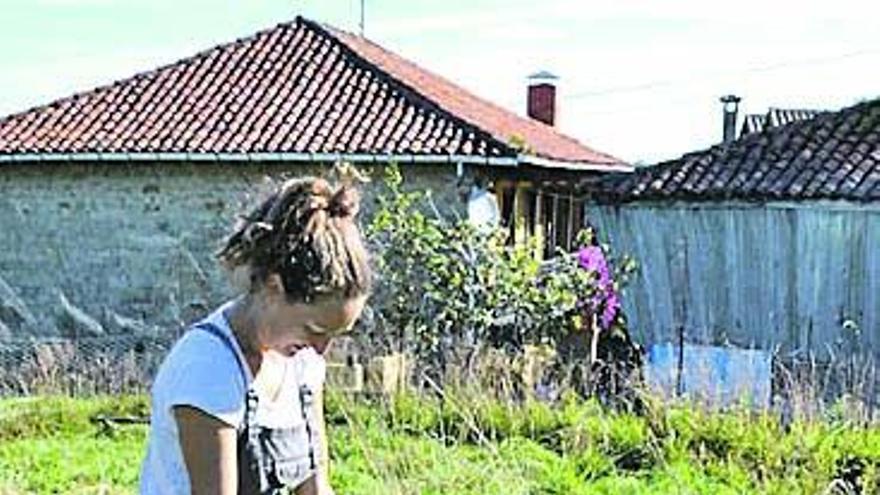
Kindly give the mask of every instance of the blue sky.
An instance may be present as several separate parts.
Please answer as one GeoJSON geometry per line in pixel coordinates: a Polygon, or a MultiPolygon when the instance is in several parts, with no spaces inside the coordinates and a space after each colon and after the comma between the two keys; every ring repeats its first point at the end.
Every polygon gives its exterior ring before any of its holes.
{"type": "MultiPolygon", "coordinates": [[[[633,162],[650,163],[711,145],[721,137],[721,107],[717,97],[732,92],[743,97],[742,111],[753,113],[766,111],[767,106],[835,109],[880,95],[880,3],[866,0],[768,0],[688,1],[460,0],[428,1],[366,0],[366,34],[376,42],[516,112],[524,113],[526,75],[546,68],[559,76],[559,129],[594,147],[633,162]]],[[[0,32],[0,115],[17,111],[168,63],[200,50],[302,15],[356,32],[361,0],[3,0],[3,28],[0,32]]]]}

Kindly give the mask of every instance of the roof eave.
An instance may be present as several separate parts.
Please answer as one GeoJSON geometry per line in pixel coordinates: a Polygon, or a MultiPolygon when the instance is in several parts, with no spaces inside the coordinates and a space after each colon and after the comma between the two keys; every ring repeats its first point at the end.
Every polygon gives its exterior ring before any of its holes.
{"type": "Polygon", "coordinates": [[[599,162],[560,160],[552,159],[530,154],[519,154],[518,162],[543,168],[558,169],[573,171],[621,172],[631,173],[635,170],[634,166],[621,162],[605,163],[599,162]]]}
{"type": "Polygon", "coordinates": [[[195,162],[293,162],[299,163],[347,161],[353,163],[367,164],[384,163],[408,163],[419,164],[436,163],[512,167],[522,164],[544,168],[571,171],[620,172],[630,173],[634,171],[634,166],[621,162],[597,162],[562,160],[548,158],[530,154],[520,154],[516,156],[501,156],[493,157],[453,154],[380,154],[358,153],[247,152],[243,153],[218,152],[116,152],[110,153],[91,152],[87,153],[28,153],[0,154],[0,163],[67,162],[176,162],[190,161],[195,162]]]}

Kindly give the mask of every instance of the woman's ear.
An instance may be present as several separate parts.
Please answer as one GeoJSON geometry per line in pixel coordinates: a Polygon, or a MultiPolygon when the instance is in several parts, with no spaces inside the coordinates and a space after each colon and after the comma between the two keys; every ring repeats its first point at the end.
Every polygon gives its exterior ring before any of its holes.
{"type": "Polygon", "coordinates": [[[285,296],[285,291],[282,279],[277,273],[270,273],[266,278],[263,284],[263,288],[267,296],[271,298],[281,297],[285,296]]]}

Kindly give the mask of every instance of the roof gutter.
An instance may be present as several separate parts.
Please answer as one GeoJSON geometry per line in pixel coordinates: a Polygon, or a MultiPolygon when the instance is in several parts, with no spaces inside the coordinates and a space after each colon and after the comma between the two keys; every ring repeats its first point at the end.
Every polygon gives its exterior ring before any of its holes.
{"type": "Polygon", "coordinates": [[[521,154],[518,158],[519,162],[539,167],[575,171],[619,172],[632,172],[636,169],[631,165],[622,162],[614,163],[579,162],[555,160],[532,155],[525,155],[521,154]]]}
{"type": "Polygon", "coordinates": [[[91,161],[114,162],[177,162],[181,161],[204,162],[327,162],[346,161],[356,163],[450,163],[474,165],[506,166],[515,167],[519,162],[518,157],[485,157],[464,155],[376,154],[324,153],[176,153],[158,152],[160,153],[31,153],[0,155],[0,162],[84,162],[91,161]]]}
{"type": "Polygon", "coordinates": [[[292,153],[288,152],[268,153],[263,152],[249,153],[218,153],[212,152],[198,153],[150,152],[137,153],[28,153],[0,155],[0,163],[65,162],[254,162],[290,162],[305,163],[346,161],[354,163],[448,163],[452,164],[515,167],[520,164],[527,164],[539,167],[575,171],[620,172],[634,172],[634,167],[624,163],[597,163],[554,160],[533,155],[521,154],[516,157],[487,157],[467,155],[449,155],[329,153],[292,153]]]}

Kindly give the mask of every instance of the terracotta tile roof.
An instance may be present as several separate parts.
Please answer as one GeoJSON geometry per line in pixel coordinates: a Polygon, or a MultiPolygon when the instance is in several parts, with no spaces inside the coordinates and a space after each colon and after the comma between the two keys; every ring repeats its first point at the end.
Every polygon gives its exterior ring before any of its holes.
{"type": "Polygon", "coordinates": [[[506,158],[534,163],[542,160],[603,170],[624,165],[619,160],[591,149],[541,123],[518,116],[480,98],[365,39],[299,17],[295,20],[215,48],[152,71],[0,119],[0,157],[31,155],[181,153],[204,154],[318,154],[447,156],[485,158],[506,158]],[[528,154],[513,144],[518,138],[529,146],[528,154]]]}
{"type": "Polygon", "coordinates": [[[732,199],[759,200],[842,199],[857,201],[880,201],[880,98],[834,112],[820,113],[811,119],[797,121],[777,127],[770,127],[759,133],[751,134],[726,145],[722,144],[703,151],[688,154],[678,159],[641,169],[631,174],[614,174],[587,185],[594,196],[602,201],[621,202],[672,199],[697,200],[732,199]]]}
{"type": "Polygon", "coordinates": [[[821,112],[817,110],[801,109],[788,109],[770,108],[766,114],[752,114],[746,115],[740,133],[740,137],[756,132],[760,132],[769,127],[775,127],[801,120],[808,120],[818,115],[821,112]]]}

